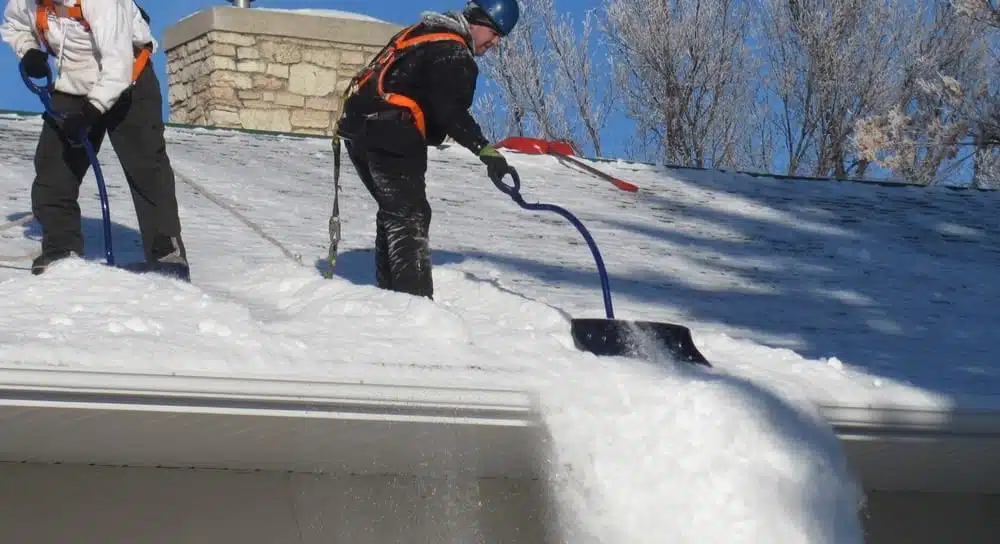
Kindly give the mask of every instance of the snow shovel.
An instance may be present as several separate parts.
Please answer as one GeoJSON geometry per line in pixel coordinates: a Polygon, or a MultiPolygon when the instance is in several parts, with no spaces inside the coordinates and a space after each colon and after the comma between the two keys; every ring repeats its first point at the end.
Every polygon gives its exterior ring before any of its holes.
{"type": "MultiPolygon", "coordinates": [[[[111,225],[108,197],[102,169],[95,150],[85,130],[78,137],[86,153],[97,182],[101,205],[105,253],[106,264],[110,266],[116,266],[112,244],[111,225]]],[[[51,73],[47,74],[44,85],[39,85],[33,82],[22,67],[21,72],[22,79],[29,90],[38,96],[46,113],[57,122],[64,119],[63,115],[55,111],[51,102],[51,95],[54,87],[51,73]]],[[[175,270],[172,264],[159,265],[154,263],[139,262],[119,266],[119,268],[137,273],[154,272],[188,281],[187,272],[179,269],[175,270]]]]}
{"type": "Polygon", "coordinates": [[[588,243],[599,271],[603,294],[606,318],[576,318],[571,320],[571,332],[577,348],[601,356],[620,356],[644,358],[653,358],[656,354],[666,353],[678,361],[707,366],[711,366],[695,345],[688,328],[680,325],[648,321],[631,321],[616,319],[613,312],[608,276],[604,263],[596,244],[591,235],[579,220],[567,210],[555,205],[538,203],[527,203],[520,194],[520,178],[515,169],[511,166],[508,172],[514,183],[509,186],[501,180],[494,182],[498,189],[508,195],[522,208],[533,211],[550,211],[560,214],[577,228],[588,243]]]}

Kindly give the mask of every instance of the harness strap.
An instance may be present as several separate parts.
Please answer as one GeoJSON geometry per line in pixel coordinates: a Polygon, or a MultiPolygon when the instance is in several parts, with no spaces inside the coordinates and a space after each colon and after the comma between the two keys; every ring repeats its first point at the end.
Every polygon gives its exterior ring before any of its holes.
{"type": "Polygon", "coordinates": [[[49,28],[48,20],[49,16],[68,18],[76,20],[84,27],[85,31],[90,32],[91,30],[89,23],[85,20],[82,9],[82,0],[78,0],[74,5],[68,6],[61,4],[57,4],[52,0],[36,0],[36,28],[39,38],[47,48],[51,50],[46,35],[49,28]]]}
{"type": "Polygon", "coordinates": [[[137,81],[139,77],[149,62],[152,52],[151,47],[144,47],[137,52],[133,67],[132,76],[132,82],[137,81]]]}
{"type": "Polygon", "coordinates": [[[401,32],[376,56],[362,72],[355,77],[344,96],[344,102],[352,94],[361,88],[378,72],[375,94],[387,103],[408,109],[411,113],[416,127],[422,136],[426,138],[426,121],[422,110],[415,100],[403,94],[386,92],[384,88],[384,78],[390,67],[396,62],[403,51],[420,44],[438,41],[453,41],[466,45],[466,40],[457,33],[449,32],[439,32],[408,38],[409,34],[419,25],[412,25],[401,32]]]}

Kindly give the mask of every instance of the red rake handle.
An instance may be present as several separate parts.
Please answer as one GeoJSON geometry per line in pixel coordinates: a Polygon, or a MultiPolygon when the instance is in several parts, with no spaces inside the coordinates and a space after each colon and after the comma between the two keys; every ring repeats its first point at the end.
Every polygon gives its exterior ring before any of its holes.
{"type": "Polygon", "coordinates": [[[572,156],[572,147],[564,142],[555,142],[537,138],[518,136],[513,136],[498,142],[497,147],[512,149],[519,152],[529,154],[547,154],[555,157],[559,160],[565,160],[604,180],[608,181],[621,190],[629,192],[637,192],[639,187],[631,183],[612,176],[577,159],[572,156]]]}
{"type": "Polygon", "coordinates": [[[595,168],[581,161],[570,156],[554,152],[549,152],[560,160],[564,160],[568,161],[592,174],[608,181],[620,189],[629,192],[637,192],[639,187],[629,182],[622,180],[595,168]]]}

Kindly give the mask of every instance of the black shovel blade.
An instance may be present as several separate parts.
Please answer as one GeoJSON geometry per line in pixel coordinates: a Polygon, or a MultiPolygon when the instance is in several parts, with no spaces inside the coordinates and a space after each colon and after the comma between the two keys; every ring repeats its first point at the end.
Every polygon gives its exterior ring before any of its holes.
{"type": "Polygon", "coordinates": [[[702,365],[711,366],[707,359],[701,354],[695,345],[688,328],[680,325],[656,322],[590,318],[591,319],[571,319],[571,331],[577,348],[601,356],[621,356],[643,358],[651,358],[657,354],[667,353],[675,360],[702,365]]]}

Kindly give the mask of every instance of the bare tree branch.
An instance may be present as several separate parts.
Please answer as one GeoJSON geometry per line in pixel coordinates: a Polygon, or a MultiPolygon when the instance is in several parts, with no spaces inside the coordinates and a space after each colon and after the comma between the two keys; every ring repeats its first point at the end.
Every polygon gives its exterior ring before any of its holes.
{"type": "Polygon", "coordinates": [[[855,120],[889,109],[897,82],[893,77],[893,59],[900,53],[900,43],[897,7],[901,0],[765,0],[759,17],[766,62],[771,74],[766,83],[779,105],[771,122],[781,136],[782,147],[787,159],[786,174],[793,175],[810,171],[813,175],[843,177],[865,175],[869,162],[858,154],[852,140],[855,120]]]}
{"type": "Polygon", "coordinates": [[[733,0],[693,1],[664,0],[655,2],[640,0],[609,0],[606,7],[607,19],[606,37],[617,68],[618,84],[624,95],[626,115],[637,123],[637,130],[658,146],[658,158],[670,163],[700,167],[733,167],[740,161],[738,150],[745,137],[745,112],[753,110],[752,59],[746,47],[750,18],[749,2],[733,0]]]}
{"type": "Polygon", "coordinates": [[[951,169],[941,170],[947,163],[955,161],[959,150],[971,138],[986,141],[990,136],[982,130],[988,126],[978,121],[988,119],[981,108],[996,101],[979,87],[988,77],[990,59],[981,26],[945,2],[920,5],[909,14],[906,50],[900,57],[900,70],[904,77],[892,106],[887,110],[856,121],[856,142],[865,157],[909,180],[924,184],[932,184],[951,169]]]}

